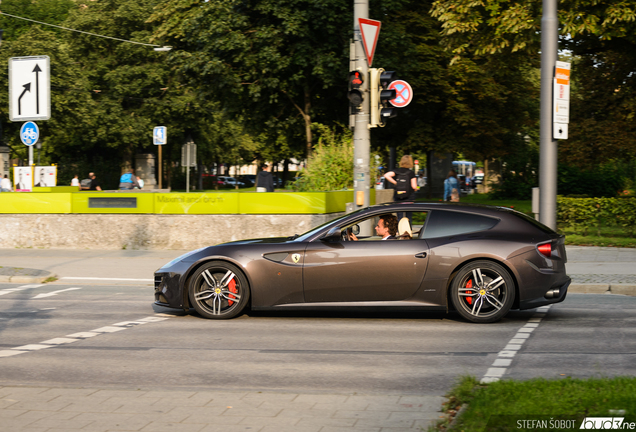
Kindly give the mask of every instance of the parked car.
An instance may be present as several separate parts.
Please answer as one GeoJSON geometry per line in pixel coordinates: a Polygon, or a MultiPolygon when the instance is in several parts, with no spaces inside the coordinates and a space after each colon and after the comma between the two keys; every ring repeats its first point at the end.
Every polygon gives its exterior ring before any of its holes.
{"type": "Polygon", "coordinates": [[[238,180],[244,183],[246,187],[255,187],[256,175],[251,174],[247,174],[245,175],[241,175],[237,177],[238,180]]]}
{"type": "Polygon", "coordinates": [[[231,319],[246,310],[282,310],[341,306],[372,307],[385,306],[418,308],[440,311],[456,310],[465,320],[478,323],[494,322],[502,318],[512,309],[530,309],[564,301],[571,281],[566,272],[566,254],[563,236],[523,213],[502,207],[448,203],[417,203],[408,202],[377,205],[352,212],[300,235],[235,241],[191,251],[171,261],[154,273],[154,300],[157,305],[197,312],[201,316],[212,319],[231,319]],[[376,225],[381,215],[409,212],[415,225],[409,226],[407,217],[400,221],[398,235],[408,232],[410,239],[382,241],[380,237],[361,232],[361,227],[376,225]],[[359,241],[350,241],[354,233],[359,241]]]}
{"type": "Polygon", "coordinates": [[[243,182],[239,181],[233,177],[225,176],[218,176],[218,179],[219,185],[226,187],[236,187],[237,184],[238,186],[239,187],[244,187],[245,185],[243,182]]]}
{"type": "Polygon", "coordinates": [[[476,187],[478,185],[483,183],[484,178],[484,174],[475,174],[472,179],[473,188],[474,187],[476,187]]]}
{"type": "Polygon", "coordinates": [[[457,177],[460,188],[461,193],[468,193],[471,187],[470,180],[468,180],[466,176],[458,173],[457,177]]]}

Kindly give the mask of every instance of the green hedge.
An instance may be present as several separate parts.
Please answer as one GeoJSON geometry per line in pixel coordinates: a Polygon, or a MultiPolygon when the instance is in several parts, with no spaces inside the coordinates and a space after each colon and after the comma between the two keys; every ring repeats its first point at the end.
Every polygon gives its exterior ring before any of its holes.
{"type": "Polygon", "coordinates": [[[557,223],[560,228],[570,227],[581,229],[585,232],[591,228],[599,229],[602,227],[620,227],[633,236],[636,224],[636,198],[568,198],[559,196],[557,199],[557,223]]]}

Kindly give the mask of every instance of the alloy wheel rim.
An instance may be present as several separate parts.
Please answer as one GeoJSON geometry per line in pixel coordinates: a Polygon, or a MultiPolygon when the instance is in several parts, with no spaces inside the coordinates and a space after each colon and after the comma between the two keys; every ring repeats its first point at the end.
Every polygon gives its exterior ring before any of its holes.
{"type": "Polygon", "coordinates": [[[464,276],[460,282],[458,292],[461,307],[474,317],[485,317],[495,315],[503,308],[508,295],[508,288],[504,278],[501,274],[494,270],[482,268],[476,268],[464,276]]]}
{"type": "Polygon", "coordinates": [[[241,289],[240,282],[233,271],[222,268],[205,269],[196,281],[196,286],[194,298],[200,306],[209,312],[214,315],[220,315],[228,312],[239,304],[241,297],[241,289]]]}

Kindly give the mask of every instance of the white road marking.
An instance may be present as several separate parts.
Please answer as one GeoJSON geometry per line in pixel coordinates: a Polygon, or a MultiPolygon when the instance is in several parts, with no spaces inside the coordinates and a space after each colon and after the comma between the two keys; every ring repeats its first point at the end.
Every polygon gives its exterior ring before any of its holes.
{"type": "Polygon", "coordinates": [[[64,337],[55,338],[44,341],[37,344],[31,344],[15,347],[10,349],[0,350],[0,358],[9,357],[29,352],[55,347],[66,344],[70,344],[84,339],[97,336],[102,334],[113,333],[131,328],[137,325],[141,325],[154,322],[158,322],[166,320],[174,315],[170,315],[161,313],[159,316],[151,316],[133,321],[125,321],[106,326],[86,332],[80,332],[68,335],[64,337]]]}
{"type": "Polygon", "coordinates": [[[532,332],[538,327],[540,322],[548,311],[551,305],[538,308],[535,314],[523,327],[519,329],[517,333],[499,353],[497,358],[481,380],[481,383],[487,383],[499,381],[504,376],[514,357],[531,335],[532,332]]]}
{"type": "Polygon", "coordinates": [[[49,297],[57,295],[63,292],[76,290],[83,289],[79,287],[72,287],[74,288],[70,288],[51,292],[39,294],[32,298],[32,299],[36,299],[49,297]]]}
{"type": "Polygon", "coordinates": [[[60,280],[64,279],[73,280],[92,280],[115,281],[127,281],[148,282],[154,282],[154,279],[146,279],[124,278],[113,278],[91,277],[61,277],[60,280]]]}
{"type": "Polygon", "coordinates": [[[0,290],[0,296],[8,294],[27,289],[37,288],[43,286],[43,284],[37,284],[33,285],[26,285],[14,288],[10,288],[2,290],[0,290]]]}

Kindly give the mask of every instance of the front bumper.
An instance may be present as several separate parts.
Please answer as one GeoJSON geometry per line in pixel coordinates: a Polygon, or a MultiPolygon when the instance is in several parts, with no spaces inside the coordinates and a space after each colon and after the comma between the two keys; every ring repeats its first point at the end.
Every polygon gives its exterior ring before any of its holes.
{"type": "Polygon", "coordinates": [[[181,273],[169,272],[164,272],[156,271],[154,277],[154,289],[155,304],[160,306],[172,308],[183,309],[184,307],[184,296],[182,292],[180,281],[181,277],[181,273]]]}

